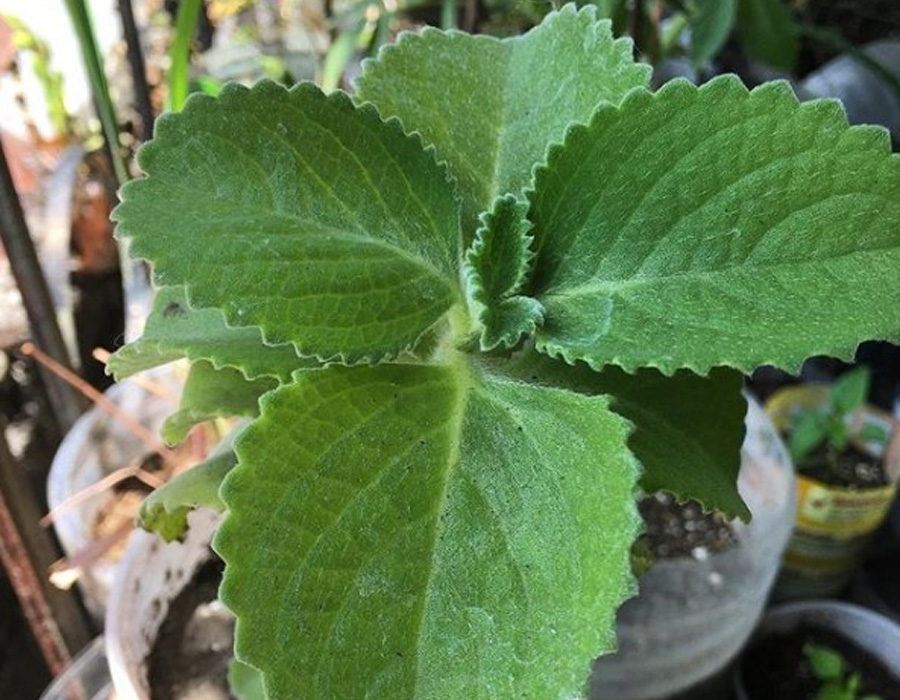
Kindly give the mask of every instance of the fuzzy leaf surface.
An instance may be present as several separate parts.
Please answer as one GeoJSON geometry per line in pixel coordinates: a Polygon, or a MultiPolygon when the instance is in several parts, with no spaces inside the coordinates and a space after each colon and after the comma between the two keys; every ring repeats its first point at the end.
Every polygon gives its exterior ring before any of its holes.
{"type": "Polygon", "coordinates": [[[262,399],[262,416],[247,428],[236,445],[240,463],[223,484],[222,494],[230,512],[214,544],[227,563],[221,596],[238,617],[236,654],[262,671],[270,700],[367,698],[371,700],[511,700],[522,697],[575,697],[583,688],[593,656],[614,646],[614,610],[634,590],[628,550],[640,524],[633,501],[638,469],[626,447],[627,423],[608,410],[606,399],[512,381],[462,366],[385,365],[309,372],[262,399]]]}
{"type": "Polygon", "coordinates": [[[738,0],[697,0],[695,4],[695,11],[691,19],[691,57],[695,66],[700,67],[704,66],[713,59],[728,39],[736,19],[738,0]]]}
{"type": "Polygon", "coordinates": [[[533,255],[530,249],[532,239],[529,233],[531,225],[526,217],[528,206],[511,195],[497,199],[491,211],[482,217],[482,223],[471,246],[467,252],[464,268],[468,295],[476,317],[482,326],[480,341],[481,349],[487,351],[501,345],[508,348],[516,345],[522,336],[532,334],[542,320],[542,308],[537,301],[518,294],[529,274],[533,255]]]}
{"type": "Polygon", "coordinates": [[[162,428],[162,436],[168,444],[177,444],[182,442],[193,427],[200,423],[220,417],[253,417],[258,415],[258,402],[261,395],[277,387],[279,382],[270,376],[249,381],[240,370],[227,367],[220,369],[205,361],[196,361],[191,367],[183,391],[178,411],[167,419],[162,428]]]}
{"type": "Polygon", "coordinates": [[[619,102],[630,89],[649,84],[650,68],[633,62],[631,40],[614,40],[608,20],[597,20],[595,7],[577,11],[570,3],[525,35],[506,39],[427,29],[416,35],[406,33],[395,45],[384,48],[375,61],[367,62],[359,82],[358,99],[373,102],[384,116],[398,116],[407,129],[420,132],[426,143],[436,146],[439,159],[447,163],[463,198],[464,225],[468,236],[474,235],[480,213],[489,209],[497,195],[517,194],[530,183],[534,164],[544,161],[548,144],[561,141],[568,125],[587,121],[600,101],[619,102]]]}
{"type": "Polygon", "coordinates": [[[643,369],[631,375],[612,365],[596,372],[582,363],[572,366],[532,351],[524,353],[505,370],[526,381],[555,386],[590,395],[604,394],[611,396],[611,408],[635,426],[627,444],[643,467],[641,486],[647,494],[664,489],[682,500],[692,498],[731,517],[749,519],[750,514],[737,489],[737,477],[740,466],[740,451],[745,432],[746,401],[741,394],[743,378],[740,373],[724,368],[713,369],[706,378],[681,369],[669,378],[652,369],[643,369]]]}
{"type": "Polygon", "coordinates": [[[669,374],[681,367],[704,373],[723,364],[745,371],[766,363],[796,371],[804,358],[818,353],[849,358],[861,340],[897,338],[900,333],[900,285],[895,283],[900,260],[900,159],[890,153],[887,132],[875,127],[848,127],[839,104],[827,100],[799,105],[786,83],[770,83],[751,92],[729,75],[697,88],[684,81],[673,81],[656,94],[635,90],[619,108],[601,108],[589,126],[572,129],[564,146],[552,150],[548,167],[538,172],[530,210],[537,255],[528,291],[545,307],[544,323],[536,335],[539,350],[599,367],[612,362],[632,371],[648,365],[669,374]]]}
{"type": "Polygon", "coordinates": [[[218,368],[239,368],[251,379],[268,376],[287,381],[295,369],[319,364],[307,358],[300,358],[292,345],[273,346],[265,344],[258,328],[248,327],[235,328],[227,325],[221,311],[214,308],[196,309],[189,306],[184,287],[158,288],[142,337],[118,350],[109,360],[108,370],[119,380],[139,372],[187,357],[191,360],[208,360],[218,368]]]}
{"type": "Polygon", "coordinates": [[[269,81],[249,89],[233,84],[225,87],[217,98],[195,94],[181,113],[165,115],[157,121],[154,139],[141,150],[137,161],[148,176],[123,187],[123,202],[114,212],[119,235],[131,238],[133,254],[153,260],[155,281],[161,285],[185,285],[191,306],[220,308],[230,326],[258,326],[268,344],[293,343],[300,354],[353,363],[396,355],[410,347],[462,297],[458,282],[461,242],[457,201],[444,171],[416,137],[405,136],[398,121],[384,122],[371,106],[356,108],[343,92],[326,96],[309,83],[287,90],[269,81]]]}
{"type": "Polygon", "coordinates": [[[233,658],[228,669],[228,680],[231,693],[239,700],[267,700],[261,674],[254,668],[233,658]]]}

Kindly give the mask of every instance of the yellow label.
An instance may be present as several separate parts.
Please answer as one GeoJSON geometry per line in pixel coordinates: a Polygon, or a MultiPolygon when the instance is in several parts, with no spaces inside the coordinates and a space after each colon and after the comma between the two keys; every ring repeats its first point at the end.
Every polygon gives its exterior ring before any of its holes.
{"type": "Polygon", "coordinates": [[[896,489],[896,484],[874,489],[858,490],[829,486],[802,476],[797,476],[798,494],[797,529],[817,534],[827,535],[838,538],[847,538],[868,534],[878,527],[888,512],[896,489]]]}

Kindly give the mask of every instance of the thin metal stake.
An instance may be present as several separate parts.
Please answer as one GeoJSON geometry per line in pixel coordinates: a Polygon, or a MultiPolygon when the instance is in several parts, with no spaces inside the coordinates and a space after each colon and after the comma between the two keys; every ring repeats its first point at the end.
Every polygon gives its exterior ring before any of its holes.
{"type": "MultiPolygon", "coordinates": [[[[57,362],[67,367],[71,367],[70,359],[56,318],[54,305],[13,183],[4,150],[0,143],[0,236],[22,299],[36,343],[57,362]]],[[[63,434],[69,429],[83,410],[82,403],[69,387],[54,378],[48,377],[47,386],[48,395],[58,427],[63,434]]]]}
{"type": "Polygon", "coordinates": [[[126,42],[128,58],[131,70],[136,106],[142,122],[141,136],[144,141],[151,137],[154,117],[146,74],[145,61],[138,31],[136,25],[131,0],[118,0],[118,6],[122,21],[123,33],[126,42]]]}

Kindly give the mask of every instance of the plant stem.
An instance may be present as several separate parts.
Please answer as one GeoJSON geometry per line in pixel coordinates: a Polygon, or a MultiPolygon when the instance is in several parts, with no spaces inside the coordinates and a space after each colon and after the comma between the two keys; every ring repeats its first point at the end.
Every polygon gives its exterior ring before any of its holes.
{"type": "Polygon", "coordinates": [[[170,63],[167,75],[168,93],[167,103],[170,110],[179,112],[183,107],[188,95],[188,72],[191,46],[198,22],[203,0],[180,0],[176,18],[175,34],[169,53],[170,63]]]}
{"type": "Polygon", "coordinates": [[[444,30],[453,29],[457,28],[457,16],[456,0],[442,0],[441,7],[441,25],[444,30]]]}
{"type": "Polygon", "coordinates": [[[129,171],[122,153],[117,120],[109,91],[90,16],[84,0],[65,0],[67,9],[74,27],[93,93],[104,136],[109,145],[112,156],[112,167],[119,186],[130,179],[129,171]]]}

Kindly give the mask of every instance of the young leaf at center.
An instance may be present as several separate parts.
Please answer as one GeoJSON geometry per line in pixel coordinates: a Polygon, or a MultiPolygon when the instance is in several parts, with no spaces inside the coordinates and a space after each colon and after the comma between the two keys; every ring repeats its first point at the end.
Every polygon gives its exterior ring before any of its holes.
{"type": "Polygon", "coordinates": [[[481,325],[480,347],[486,352],[498,346],[509,348],[515,346],[523,335],[532,335],[543,318],[540,302],[518,294],[529,274],[533,255],[530,249],[532,239],[529,234],[531,226],[526,217],[528,206],[511,195],[497,199],[491,212],[486,213],[472,245],[467,252],[464,268],[469,299],[475,316],[481,325]]]}

